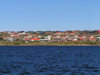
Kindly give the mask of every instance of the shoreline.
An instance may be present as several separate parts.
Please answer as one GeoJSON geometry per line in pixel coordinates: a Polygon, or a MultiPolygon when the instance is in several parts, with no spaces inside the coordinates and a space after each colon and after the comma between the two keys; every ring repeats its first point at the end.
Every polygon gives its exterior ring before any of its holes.
{"type": "Polygon", "coordinates": [[[1,41],[0,44],[0,46],[100,46],[100,42],[29,42],[17,41],[9,42],[5,41],[1,41]]]}

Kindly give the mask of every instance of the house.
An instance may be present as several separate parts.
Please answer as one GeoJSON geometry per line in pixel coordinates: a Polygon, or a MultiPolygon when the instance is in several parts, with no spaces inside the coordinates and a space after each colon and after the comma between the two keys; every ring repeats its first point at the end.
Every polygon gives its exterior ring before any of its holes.
{"type": "Polygon", "coordinates": [[[96,41],[96,37],[95,39],[94,36],[91,36],[89,39],[89,41],[96,41]]]}
{"type": "Polygon", "coordinates": [[[31,39],[25,38],[24,41],[29,41],[31,39]]]}
{"type": "Polygon", "coordinates": [[[68,36],[67,41],[73,41],[73,37],[69,37],[68,36]]]}
{"type": "Polygon", "coordinates": [[[100,30],[98,30],[98,34],[100,34],[100,30]]]}
{"type": "Polygon", "coordinates": [[[78,38],[80,41],[86,41],[87,39],[87,37],[83,35],[79,35],[78,38]]]}
{"type": "Polygon", "coordinates": [[[61,41],[67,41],[67,37],[69,36],[66,35],[61,35],[60,37],[61,41]]]}
{"type": "Polygon", "coordinates": [[[70,32],[70,35],[75,35],[75,32],[70,32]]]}
{"type": "Polygon", "coordinates": [[[48,41],[50,41],[52,37],[53,36],[49,35],[46,37],[48,41]]]}
{"type": "Polygon", "coordinates": [[[16,32],[20,35],[25,35],[27,33],[23,31],[18,31],[20,32],[16,32]]]}
{"type": "Polygon", "coordinates": [[[57,42],[61,41],[60,35],[53,35],[52,37],[52,41],[56,41],[57,42]]]}
{"type": "Polygon", "coordinates": [[[96,38],[89,38],[89,41],[96,41],[96,38]]]}
{"type": "Polygon", "coordinates": [[[78,41],[78,39],[77,38],[73,38],[73,41],[78,41]]]}
{"type": "Polygon", "coordinates": [[[9,38],[8,36],[7,41],[14,41],[14,38],[10,37],[9,38]]]}
{"type": "Polygon", "coordinates": [[[2,36],[3,40],[10,41],[14,41],[14,38],[9,36],[5,36],[7,37],[3,37],[2,36]]]}
{"type": "Polygon", "coordinates": [[[20,36],[16,33],[13,33],[9,35],[13,37],[16,36],[14,37],[20,36]]]}
{"type": "Polygon", "coordinates": [[[100,40],[100,36],[96,36],[96,38],[99,42],[100,40]]]}
{"type": "Polygon", "coordinates": [[[63,33],[58,31],[55,33],[59,35],[63,33]]]}
{"type": "Polygon", "coordinates": [[[40,41],[40,39],[38,38],[31,38],[30,41],[40,41]]]}

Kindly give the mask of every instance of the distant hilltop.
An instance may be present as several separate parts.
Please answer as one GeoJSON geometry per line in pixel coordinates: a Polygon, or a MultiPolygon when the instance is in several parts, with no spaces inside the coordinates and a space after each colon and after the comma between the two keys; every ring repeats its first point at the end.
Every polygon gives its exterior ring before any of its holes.
{"type": "Polygon", "coordinates": [[[54,30],[46,30],[42,31],[0,31],[1,32],[98,32],[99,31],[100,33],[100,30],[68,30],[64,31],[54,30]]]}

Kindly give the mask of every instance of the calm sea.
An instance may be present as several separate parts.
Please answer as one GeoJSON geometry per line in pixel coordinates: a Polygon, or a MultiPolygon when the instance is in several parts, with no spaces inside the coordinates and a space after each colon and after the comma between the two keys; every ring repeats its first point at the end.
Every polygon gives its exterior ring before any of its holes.
{"type": "Polygon", "coordinates": [[[22,46],[17,47],[15,46],[1,46],[0,49],[0,75],[100,75],[100,47],[98,46],[24,46],[26,47],[22,46]]]}

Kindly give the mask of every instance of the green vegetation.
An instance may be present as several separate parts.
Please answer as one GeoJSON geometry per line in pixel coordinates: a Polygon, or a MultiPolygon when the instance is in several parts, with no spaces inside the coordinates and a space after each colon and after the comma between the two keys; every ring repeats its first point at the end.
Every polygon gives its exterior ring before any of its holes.
{"type": "Polygon", "coordinates": [[[89,41],[75,42],[70,41],[66,42],[37,42],[39,41],[35,42],[31,42],[19,41],[14,41],[10,42],[4,41],[0,41],[0,46],[88,46],[95,45],[93,46],[98,45],[99,47],[100,43],[98,40],[98,42],[96,41],[89,41]]]}

